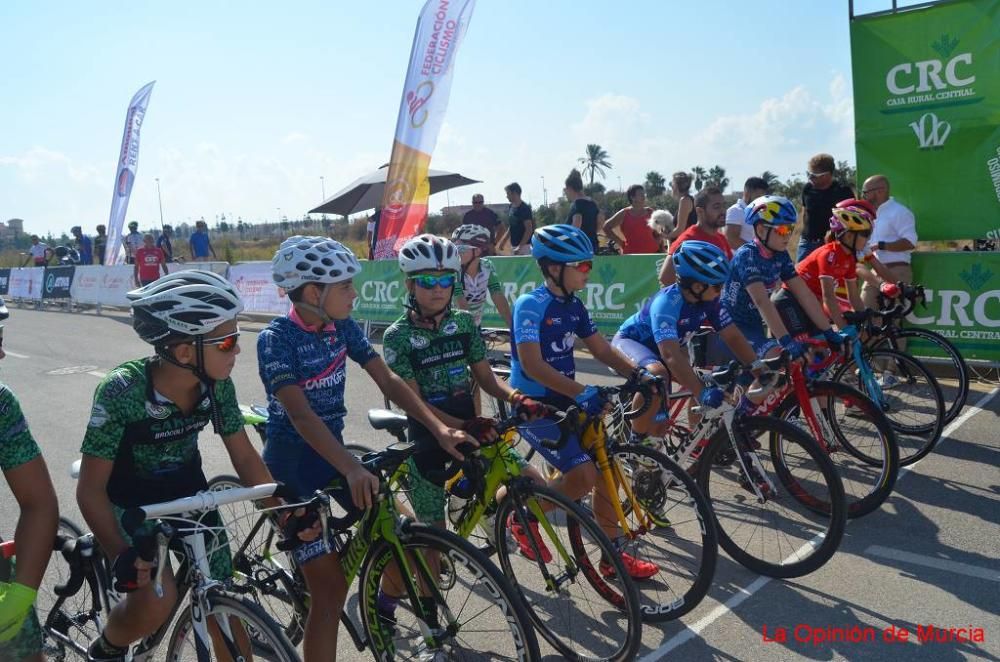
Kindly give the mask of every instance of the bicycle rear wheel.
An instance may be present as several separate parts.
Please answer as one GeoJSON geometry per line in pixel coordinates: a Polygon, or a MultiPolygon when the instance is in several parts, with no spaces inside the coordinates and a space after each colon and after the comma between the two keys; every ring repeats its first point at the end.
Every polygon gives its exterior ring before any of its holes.
{"type": "MultiPolygon", "coordinates": [[[[899,451],[890,422],[880,410],[862,393],[844,384],[822,381],[815,381],[808,384],[810,399],[823,437],[820,446],[834,462],[843,483],[847,502],[849,518],[861,517],[877,509],[891,494],[898,475],[899,465],[899,451]]],[[[802,413],[797,397],[791,392],[772,414],[777,418],[794,423],[802,430],[811,430],[808,422],[802,413]]]]}
{"type": "Polygon", "coordinates": [[[634,583],[627,575],[619,552],[589,513],[562,495],[548,488],[528,483],[508,486],[509,494],[500,504],[496,515],[495,530],[499,565],[527,606],[532,620],[539,633],[564,657],[571,660],[632,660],[640,646],[641,620],[638,594],[634,583]],[[532,529],[526,513],[544,511],[538,522],[539,537],[535,542],[538,549],[532,551],[537,560],[532,560],[519,551],[520,547],[507,525],[509,519],[526,530],[532,529]]]}
{"type": "Polygon", "coordinates": [[[408,520],[402,527],[399,540],[410,566],[418,574],[414,579],[418,586],[437,588],[425,592],[438,594],[415,603],[410,596],[401,598],[395,612],[396,623],[390,627],[379,618],[376,605],[382,574],[391,563],[398,562],[394,546],[382,538],[368,553],[359,577],[359,602],[364,630],[371,650],[376,659],[465,659],[538,659],[538,645],[527,611],[506,579],[486,557],[465,540],[450,532],[408,520]],[[431,578],[426,560],[431,555],[447,561],[448,577],[431,578]]]}
{"type": "Polygon", "coordinates": [[[831,380],[851,385],[866,394],[887,417],[896,433],[901,465],[905,466],[919,460],[931,452],[942,434],[945,418],[944,400],[938,382],[921,363],[907,354],[888,349],[866,350],[863,355],[868,369],[892,370],[899,382],[874,394],[869,392],[857,364],[852,358],[837,368],[831,380]]]}
{"type": "Polygon", "coordinates": [[[609,449],[614,468],[621,468],[620,478],[628,481],[629,490],[637,502],[638,516],[632,507],[632,502],[618,480],[618,497],[626,517],[626,522],[634,537],[624,541],[621,549],[635,558],[655,564],[660,569],[656,575],[637,584],[643,622],[662,622],[679,618],[697,606],[710,588],[718,558],[718,538],[711,506],[691,476],[665,454],[641,445],[613,444],[609,449]]]}
{"type": "Polygon", "coordinates": [[[831,460],[806,433],[790,423],[769,417],[747,417],[734,419],[736,450],[725,428],[715,434],[699,460],[698,483],[715,512],[720,544],[732,558],[755,572],[777,578],[799,577],[814,571],[827,562],[837,550],[844,532],[847,513],[843,485],[831,460]]]}
{"type": "MultiPolygon", "coordinates": [[[[60,550],[54,549],[38,592],[36,603],[36,609],[43,635],[43,653],[48,660],[74,660],[80,657],[86,659],[86,651],[91,641],[100,635],[99,619],[106,618],[100,603],[100,596],[95,595],[95,587],[93,577],[85,577],[81,587],[75,594],[63,597],[56,595],[54,587],[67,584],[70,576],[70,567],[60,550]]],[[[57,532],[57,539],[77,539],[83,535],[82,529],[68,518],[60,517],[57,532]]],[[[103,557],[95,542],[93,565],[101,572],[104,567],[103,557]]]]}

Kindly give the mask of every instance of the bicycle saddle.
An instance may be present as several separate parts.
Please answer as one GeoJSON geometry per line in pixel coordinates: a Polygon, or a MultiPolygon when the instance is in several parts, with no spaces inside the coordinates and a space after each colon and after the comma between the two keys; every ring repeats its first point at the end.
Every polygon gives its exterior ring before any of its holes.
{"type": "Polygon", "coordinates": [[[371,426],[377,430],[387,430],[391,432],[404,432],[407,428],[408,423],[406,416],[386,409],[372,409],[368,411],[368,419],[371,426]]]}

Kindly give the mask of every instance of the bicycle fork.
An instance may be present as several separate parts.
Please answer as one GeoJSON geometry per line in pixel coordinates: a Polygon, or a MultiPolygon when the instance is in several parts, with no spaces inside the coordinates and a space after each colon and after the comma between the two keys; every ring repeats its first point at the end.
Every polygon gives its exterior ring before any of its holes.
{"type": "Polygon", "coordinates": [[[738,440],[733,422],[735,417],[735,410],[729,410],[723,414],[724,423],[737,460],[750,489],[757,499],[758,503],[763,504],[770,498],[777,495],[776,486],[767,475],[756,453],[744,453],[738,440]],[[762,483],[766,494],[761,489],[762,483]],[[755,474],[759,479],[755,479],[755,474]]]}

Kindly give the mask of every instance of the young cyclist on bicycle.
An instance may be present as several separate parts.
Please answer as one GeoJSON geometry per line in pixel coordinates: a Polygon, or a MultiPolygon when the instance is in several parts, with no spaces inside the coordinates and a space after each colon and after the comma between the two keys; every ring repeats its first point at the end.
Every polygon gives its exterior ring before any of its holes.
{"type": "MultiPolygon", "coordinates": [[[[452,295],[462,266],[457,248],[451,241],[427,233],[411,239],[401,247],[398,257],[408,295],[405,313],[387,329],[383,337],[383,352],[388,366],[417,393],[441,421],[454,428],[461,428],[482,441],[495,439],[494,420],[476,417],[472,395],[472,377],[487,394],[511,402],[516,412],[529,417],[544,415],[545,409],[541,404],[515,392],[506,382],[496,379],[486,359],[486,348],[470,312],[452,309],[452,295]]],[[[419,449],[408,461],[411,481],[409,495],[417,520],[445,527],[446,494],[443,486],[424,477],[431,470],[441,470],[450,458],[436,442],[430,431],[419,421],[410,416],[409,437],[419,449]]],[[[398,598],[383,592],[379,596],[378,610],[384,621],[393,623],[398,598]]],[[[510,449],[527,475],[544,484],[541,474],[510,449]]],[[[391,592],[394,585],[391,581],[384,585],[391,592]]]]}
{"type": "Polygon", "coordinates": [[[736,326],[753,347],[759,357],[778,354],[779,346],[788,351],[792,358],[801,358],[805,352],[804,346],[790,335],[770,298],[771,293],[781,280],[786,285],[829,344],[839,346],[842,341],[840,336],[831,326],[818,302],[798,274],[787,250],[797,217],[793,204],[786,198],[768,195],[755,199],[745,209],[745,222],[753,227],[756,240],[739,248],[734,255],[729,276],[721,296],[722,306],[727,309],[736,326]],[[768,328],[774,338],[767,338],[768,328]]]}
{"type": "MultiPolygon", "coordinates": [[[[90,661],[126,660],[129,644],[156,631],[169,616],[177,599],[176,584],[169,567],[163,574],[163,597],[157,596],[151,581],[156,565],[140,558],[141,537],[132,538],[122,529],[121,516],[126,509],[192,495],[207,488],[198,447],[198,434],[210,423],[221,438],[239,478],[249,486],[273,481],[246,434],[230,375],[239,351],[237,317],[243,306],[235,289],[222,277],[207,271],[183,271],[165,276],[147,286],[128,293],[133,315],[133,326],[141,339],[155,347],[155,356],[124,363],[110,372],[97,387],[83,445],[77,497],[81,512],[112,565],[116,590],[127,592],[126,598],[113,608],[101,635],[90,644],[90,661]]],[[[210,558],[213,579],[230,578],[233,562],[223,533],[210,558]]],[[[221,520],[213,510],[202,518],[208,526],[221,526],[221,520]]]]}
{"type": "MultiPolygon", "coordinates": [[[[456,446],[472,438],[443,424],[404,382],[388,369],[350,314],[356,293],[352,280],[362,269],[355,255],[339,242],[323,237],[293,236],[282,243],[272,261],[274,283],[286,291],[293,306],[287,316],[276,318],[259,334],[257,347],[260,374],[268,396],[267,444],[263,456],[274,477],[305,497],[339,482],[341,489],[332,494],[345,509],[366,509],[372,506],[379,482],[343,447],[347,357],[362,366],[383,392],[424,426],[444,451],[460,459],[456,446]]],[[[299,547],[295,553],[311,597],[303,644],[306,662],[326,662],[335,659],[340,617],[348,589],[340,561],[326,540],[299,547]]]]}
{"type": "Polygon", "coordinates": [[[458,307],[471,312],[476,326],[481,327],[483,310],[487,296],[492,300],[499,314],[505,321],[508,329],[511,324],[511,314],[510,305],[503,292],[493,264],[489,258],[482,257],[485,251],[491,246],[490,233],[485,227],[472,224],[460,225],[453,233],[451,240],[457,248],[461,261],[461,277],[456,283],[454,293],[458,307]]]}
{"type": "MultiPolygon", "coordinates": [[[[690,364],[684,347],[692,334],[706,322],[716,330],[722,340],[745,366],[754,364],[757,358],[755,352],[733,323],[728,312],[718,304],[721,289],[729,275],[730,266],[725,253],[719,246],[698,240],[687,240],[672,254],[673,269],[677,282],[662,289],[646,301],[642,309],[624,322],[611,343],[634,363],[665,379],[666,384],[676,381],[692,393],[692,398],[701,404],[716,407],[722,402],[723,394],[719,388],[705,388],[690,364]]],[[[655,424],[654,419],[660,409],[656,400],[646,413],[632,421],[633,432],[640,438],[645,435],[660,436],[665,432],[664,426],[655,424]]]]}
{"type": "MultiPolygon", "coordinates": [[[[6,385],[0,383],[0,468],[20,510],[14,531],[17,562],[9,582],[0,581],[0,660],[15,662],[45,662],[42,653],[42,633],[33,605],[50,557],[58,523],[58,504],[48,471],[15,395],[6,385]]],[[[0,360],[5,356],[0,344],[0,360]]],[[[0,326],[0,342],[4,327],[0,326]]],[[[0,567],[6,562],[0,557],[0,567]]]]}
{"type": "MultiPolygon", "coordinates": [[[[641,381],[655,382],[660,380],[612,347],[597,329],[583,304],[574,294],[586,287],[594,253],[590,239],[579,229],[562,223],[536,229],[531,241],[532,256],[537,260],[545,282],[533,291],[518,298],[513,310],[511,385],[528,396],[562,410],[577,405],[590,416],[600,415],[606,406],[597,388],[577,383],[573,350],[576,338],[581,338],[595,359],[625,376],[635,373],[641,381]]],[[[589,454],[581,448],[579,439],[572,435],[560,449],[553,450],[540,443],[539,436],[559,438],[550,421],[543,421],[523,427],[524,437],[562,474],[551,486],[575,501],[593,490],[595,518],[613,541],[619,536],[613,509],[603,481],[598,481],[598,471],[589,454]]],[[[650,578],[658,572],[658,566],[622,553],[626,569],[635,578],[650,578]]],[[[516,526],[512,529],[523,555],[533,558],[527,532],[516,526]]],[[[531,532],[541,550],[545,547],[535,525],[531,532]]]]}

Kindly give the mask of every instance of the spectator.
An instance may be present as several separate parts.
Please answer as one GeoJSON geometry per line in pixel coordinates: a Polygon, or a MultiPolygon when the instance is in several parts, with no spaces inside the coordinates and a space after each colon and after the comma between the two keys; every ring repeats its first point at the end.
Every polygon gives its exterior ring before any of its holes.
{"type": "Polygon", "coordinates": [[[796,262],[801,261],[813,251],[824,244],[833,207],[837,202],[855,197],[853,190],[848,186],[834,179],[835,163],[832,155],[821,153],[814,156],[809,160],[807,176],[809,181],[805,184],[802,194],[802,207],[799,220],[802,230],[799,242],[796,262]]]}
{"type": "Polygon", "coordinates": [[[531,206],[521,200],[522,189],[518,183],[514,182],[505,187],[506,196],[510,205],[508,209],[508,226],[503,232],[496,245],[499,250],[505,240],[509,239],[513,255],[530,254],[530,240],[535,228],[531,206]]]}
{"type": "Polygon", "coordinates": [[[167,275],[166,260],[164,252],[154,244],[154,238],[152,234],[144,234],[143,239],[144,245],[135,252],[134,279],[137,285],[141,287],[148,285],[155,281],[162,275],[167,275]]]}
{"type": "Polygon", "coordinates": [[[741,198],[726,211],[725,224],[726,222],[725,236],[729,245],[734,251],[743,245],[754,241],[754,231],[752,226],[745,223],[744,218],[746,206],[754,199],[769,194],[769,188],[767,182],[759,177],[751,177],[746,180],[741,198]]]}
{"type": "Polygon", "coordinates": [[[172,226],[168,225],[164,225],[162,228],[162,233],[156,241],[156,247],[160,249],[163,253],[167,263],[174,262],[171,239],[172,235],[172,226]]]}
{"type": "Polygon", "coordinates": [[[488,256],[494,254],[496,249],[496,231],[499,224],[499,217],[494,211],[485,205],[484,198],[482,194],[477,193],[472,196],[472,203],[473,209],[465,213],[462,220],[462,225],[477,225],[482,227],[489,231],[490,235],[490,244],[478,250],[482,250],[482,256],[488,256]]]}
{"type": "Polygon", "coordinates": [[[133,221],[128,224],[129,232],[124,238],[123,245],[124,243],[126,254],[126,262],[129,264],[134,264],[134,259],[136,251],[143,246],[143,235],[138,232],[138,222],[133,221]]]}
{"type": "Polygon", "coordinates": [[[23,267],[28,266],[29,263],[33,263],[33,266],[46,266],[52,254],[51,249],[43,242],[41,242],[38,236],[33,234],[31,237],[31,245],[29,248],[28,256],[22,266],[23,267]]]}
{"type": "Polygon", "coordinates": [[[382,208],[377,206],[374,213],[368,220],[366,231],[367,235],[366,240],[368,248],[368,259],[373,261],[376,241],[377,241],[380,224],[382,208]]]}
{"type": "Polygon", "coordinates": [[[75,226],[71,228],[71,234],[76,240],[79,257],[79,264],[84,265],[89,265],[93,263],[93,243],[90,237],[83,234],[81,226],[75,226]]]}
{"type": "Polygon", "coordinates": [[[676,216],[676,227],[667,239],[674,240],[682,232],[697,222],[697,215],[695,211],[694,200],[689,192],[692,182],[692,176],[688,173],[680,171],[673,174],[671,185],[671,195],[678,200],[678,210],[676,216]]]}
{"type": "Polygon", "coordinates": [[[645,254],[661,252],[662,248],[660,238],[650,222],[653,212],[653,208],[645,206],[646,198],[644,188],[640,185],[631,185],[627,191],[627,197],[631,206],[622,209],[617,212],[603,224],[603,231],[608,237],[616,240],[621,248],[621,254],[645,254]]]}
{"type": "Polygon", "coordinates": [[[582,177],[578,170],[572,169],[565,181],[564,193],[571,203],[565,224],[580,228],[591,242],[595,250],[599,247],[597,232],[598,226],[604,226],[604,215],[596,203],[589,197],[584,195],[582,177]]]}
{"type": "Polygon", "coordinates": [[[195,232],[191,236],[189,240],[190,249],[193,261],[209,261],[209,254],[213,260],[218,258],[211,244],[208,232],[207,223],[200,219],[196,224],[195,232]]]}
{"type": "MultiPolygon", "coordinates": [[[[889,180],[884,175],[874,175],[865,180],[862,189],[863,198],[877,209],[877,216],[870,245],[874,250],[876,259],[887,273],[880,273],[886,281],[912,283],[911,252],[915,249],[918,238],[916,230],[914,214],[906,207],[895,200],[890,194],[889,180]]],[[[878,283],[866,279],[862,292],[862,299],[866,306],[876,309],[876,301],[878,290],[878,283]]]]}
{"type": "MultiPolygon", "coordinates": [[[[732,259],[733,253],[726,239],[720,232],[725,223],[726,207],[722,191],[718,187],[708,186],[699,191],[694,201],[697,218],[697,223],[684,230],[670,246],[668,253],[671,257],[686,240],[696,240],[708,242],[717,246],[723,251],[728,259],[732,259]]],[[[676,278],[672,259],[665,259],[660,271],[660,282],[665,286],[673,284],[676,278]]]]}
{"type": "Polygon", "coordinates": [[[93,241],[93,247],[95,255],[97,259],[97,264],[102,265],[105,263],[105,251],[107,243],[106,227],[102,224],[96,226],[96,231],[97,233],[93,241]]]}

